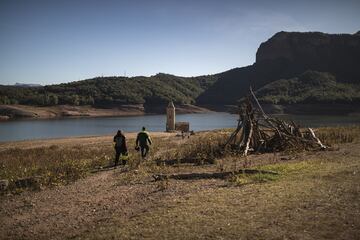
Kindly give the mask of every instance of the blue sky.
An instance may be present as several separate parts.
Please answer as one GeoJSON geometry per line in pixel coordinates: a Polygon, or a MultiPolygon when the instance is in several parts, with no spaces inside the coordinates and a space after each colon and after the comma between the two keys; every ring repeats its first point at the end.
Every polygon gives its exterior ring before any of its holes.
{"type": "Polygon", "coordinates": [[[260,43],[266,40],[279,31],[319,31],[331,33],[354,33],[360,30],[360,0],[339,1],[331,0],[296,1],[256,0],[248,1],[218,0],[179,1],[169,0],[132,0],[126,1],[96,0],[0,0],[0,84],[29,83],[52,84],[80,80],[97,76],[124,76],[153,75],[160,72],[184,76],[193,76],[217,73],[233,68],[252,64],[255,60],[256,51],[260,43]]]}

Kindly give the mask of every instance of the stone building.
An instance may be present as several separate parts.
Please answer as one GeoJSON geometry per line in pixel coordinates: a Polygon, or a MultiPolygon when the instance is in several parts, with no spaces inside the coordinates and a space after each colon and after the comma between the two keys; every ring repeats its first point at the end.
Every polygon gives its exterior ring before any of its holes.
{"type": "Polygon", "coordinates": [[[175,107],[172,101],[168,104],[166,111],[167,113],[166,130],[167,132],[174,131],[175,131],[175,107]]]}
{"type": "Polygon", "coordinates": [[[190,130],[189,122],[176,122],[175,125],[175,130],[178,131],[185,132],[189,132],[190,130]]]}

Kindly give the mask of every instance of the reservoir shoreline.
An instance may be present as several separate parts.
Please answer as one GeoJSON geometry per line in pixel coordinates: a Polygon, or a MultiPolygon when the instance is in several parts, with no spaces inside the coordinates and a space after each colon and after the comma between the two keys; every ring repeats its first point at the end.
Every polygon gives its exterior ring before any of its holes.
{"type": "MultiPolygon", "coordinates": [[[[18,105],[0,105],[0,121],[23,119],[51,119],[74,118],[82,118],[105,117],[137,116],[148,115],[161,114],[165,113],[165,106],[161,105],[149,108],[140,104],[138,105],[123,105],[115,107],[104,108],[104,107],[99,108],[91,106],[77,106],[63,105],[39,107],[40,106],[18,105]]],[[[185,104],[176,106],[176,114],[199,113],[212,112],[209,109],[189,104],[185,104]]]]}
{"type": "MultiPolygon", "coordinates": [[[[84,106],[72,106],[68,105],[46,106],[42,107],[25,105],[0,105],[0,123],[8,120],[49,119],[87,118],[137,116],[154,115],[165,114],[166,105],[161,105],[145,106],[141,104],[135,105],[124,105],[108,107],[100,106],[102,107],[84,106]]],[[[288,114],[293,115],[317,115],[360,116],[360,104],[349,104],[333,103],[331,104],[293,104],[289,105],[273,104],[262,104],[264,111],[269,114],[275,114],[284,115],[288,114]]],[[[235,105],[202,105],[198,106],[189,104],[183,104],[181,105],[176,105],[176,114],[208,113],[211,112],[225,112],[234,114],[238,114],[238,107],[235,105]]]]}

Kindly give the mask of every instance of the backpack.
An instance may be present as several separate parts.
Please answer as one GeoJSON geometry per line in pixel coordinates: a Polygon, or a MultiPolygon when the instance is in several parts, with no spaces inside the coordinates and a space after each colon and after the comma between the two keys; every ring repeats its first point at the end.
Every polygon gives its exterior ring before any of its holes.
{"type": "Polygon", "coordinates": [[[117,136],[115,139],[116,145],[114,146],[118,147],[121,147],[123,144],[123,137],[121,136],[117,136]]]}

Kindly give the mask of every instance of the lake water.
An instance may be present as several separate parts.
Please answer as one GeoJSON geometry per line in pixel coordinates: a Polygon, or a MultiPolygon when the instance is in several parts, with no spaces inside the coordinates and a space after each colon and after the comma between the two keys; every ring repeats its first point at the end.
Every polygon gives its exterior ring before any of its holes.
{"type": "MultiPolygon", "coordinates": [[[[42,120],[21,120],[0,122],[0,141],[11,141],[33,139],[56,138],[74,136],[97,135],[115,134],[118,128],[126,132],[138,132],[143,125],[150,131],[165,131],[166,115],[147,115],[145,116],[119,117],[83,118],[52,119],[42,120]]],[[[190,122],[190,128],[195,131],[219,129],[222,128],[235,128],[237,123],[238,116],[226,113],[210,112],[212,113],[192,114],[184,114],[175,116],[177,121],[185,121],[190,122]]],[[[291,119],[305,127],[311,127],[345,125],[360,125],[360,116],[305,116],[299,115],[295,116],[285,115],[280,118],[291,119]]]]}

